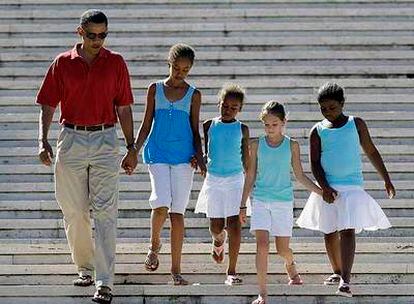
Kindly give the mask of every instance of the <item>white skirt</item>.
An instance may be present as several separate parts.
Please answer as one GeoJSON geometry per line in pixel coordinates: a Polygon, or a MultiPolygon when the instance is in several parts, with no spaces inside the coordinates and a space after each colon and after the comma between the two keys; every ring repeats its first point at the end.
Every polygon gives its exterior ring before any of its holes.
{"type": "Polygon", "coordinates": [[[219,177],[207,173],[205,180],[199,194],[195,209],[195,213],[205,213],[208,218],[224,218],[237,215],[239,214],[241,198],[242,196],[244,184],[244,174],[242,173],[233,176],[225,177],[219,177]]]}
{"type": "Polygon", "coordinates": [[[296,223],[302,228],[314,230],[318,230],[326,234],[347,229],[355,229],[355,233],[359,233],[363,230],[371,230],[386,229],[391,227],[391,225],[378,203],[360,186],[351,186],[338,185],[332,186],[339,194],[336,200],[331,204],[326,203],[321,196],[315,193],[311,194],[303,210],[296,223]]]}

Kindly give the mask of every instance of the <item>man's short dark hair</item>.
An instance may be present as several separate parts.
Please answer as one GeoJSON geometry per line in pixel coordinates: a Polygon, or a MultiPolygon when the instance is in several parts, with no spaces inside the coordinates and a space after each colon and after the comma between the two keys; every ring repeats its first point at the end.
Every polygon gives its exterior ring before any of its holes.
{"type": "Polygon", "coordinates": [[[105,23],[106,27],[108,24],[108,20],[106,16],[102,11],[95,9],[89,9],[82,14],[80,20],[80,24],[82,27],[86,27],[89,23],[93,23],[100,24],[105,23]]]}

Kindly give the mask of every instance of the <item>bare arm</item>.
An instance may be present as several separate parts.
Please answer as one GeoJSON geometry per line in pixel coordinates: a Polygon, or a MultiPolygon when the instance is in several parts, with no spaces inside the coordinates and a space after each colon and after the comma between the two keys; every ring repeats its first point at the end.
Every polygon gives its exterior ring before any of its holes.
{"type": "Polygon", "coordinates": [[[322,190],[310,179],[304,174],[300,158],[300,147],[297,141],[291,140],[291,162],[294,174],[296,178],[301,184],[305,186],[308,191],[318,193],[316,194],[322,195],[322,190]]]}
{"type": "Polygon", "coordinates": [[[150,132],[153,120],[154,113],[155,107],[155,95],[156,85],[157,84],[153,83],[148,87],[147,94],[147,98],[145,110],[144,115],[144,117],[141,123],[135,142],[138,153],[139,152],[148,136],[150,132]]]}
{"type": "Polygon", "coordinates": [[[207,170],[203,158],[202,147],[201,142],[201,138],[199,132],[199,117],[201,105],[201,94],[199,90],[195,90],[192,98],[190,118],[191,128],[192,128],[194,145],[196,152],[195,156],[202,175],[205,176],[207,170]]]}
{"type": "Polygon", "coordinates": [[[52,148],[48,142],[48,135],[51,123],[52,123],[54,113],[56,108],[46,105],[42,105],[41,108],[39,118],[39,134],[38,138],[39,142],[39,148],[38,155],[42,163],[48,166],[52,165],[53,152],[52,148]]]}
{"type": "Polygon", "coordinates": [[[247,125],[243,124],[241,125],[242,129],[242,142],[241,146],[242,160],[244,171],[246,173],[248,172],[249,164],[249,142],[250,138],[249,133],[249,129],[247,125]]]}
{"type": "Polygon", "coordinates": [[[246,202],[249,197],[256,179],[257,163],[257,158],[258,140],[256,140],[251,143],[250,148],[250,155],[249,160],[248,169],[245,176],[245,179],[240,207],[239,219],[242,224],[246,223],[246,202]]]}
{"type": "Polygon", "coordinates": [[[131,145],[134,141],[134,135],[133,120],[132,109],[130,105],[126,106],[120,106],[116,108],[119,120],[124,136],[126,144],[127,145],[131,145]]]}
{"type": "Polygon", "coordinates": [[[333,203],[338,193],[332,188],[330,186],[326,179],[324,171],[321,164],[321,143],[320,138],[317,132],[316,127],[314,127],[311,132],[310,139],[310,152],[311,170],[315,178],[323,191],[323,199],[329,203],[333,203]]]}
{"type": "MultiPolygon", "coordinates": [[[[127,147],[128,146],[134,143],[134,135],[133,120],[132,109],[130,105],[125,106],[120,106],[116,108],[119,120],[124,136],[127,147]]],[[[138,161],[137,158],[138,151],[134,148],[128,148],[126,154],[123,158],[121,162],[121,166],[125,171],[126,174],[131,175],[135,169],[138,161]]]]}
{"type": "Polygon", "coordinates": [[[212,122],[212,120],[206,120],[203,124],[203,126],[204,142],[205,148],[204,152],[205,151],[204,155],[208,156],[208,132],[212,122]]]}
{"type": "Polygon", "coordinates": [[[364,120],[360,118],[355,118],[355,121],[359,136],[361,145],[365,153],[385,183],[385,187],[389,197],[391,198],[395,196],[395,189],[392,183],[382,158],[374,144],[372,140],[366,124],[364,120]]]}

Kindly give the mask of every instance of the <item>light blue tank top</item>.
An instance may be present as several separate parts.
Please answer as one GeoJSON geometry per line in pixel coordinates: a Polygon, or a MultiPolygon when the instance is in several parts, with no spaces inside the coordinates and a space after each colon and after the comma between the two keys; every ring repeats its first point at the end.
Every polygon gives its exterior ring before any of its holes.
{"type": "Polygon", "coordinates": [[[267,142],[265,136],[260,136],[259,139],[257,155],[257,170],[256,179],[252,195],[254,199],[265,202],[293,202],[293,186],[291,180],[291,147],[290,138],[284,134],[284,138],[280,145],[276,147],[271,147],[267,142]]]}
{"type": "Polygon", "coordinates": [[[150,133],[144,147],[143,159],[144,163],[149,164],[162,163],[174,165],[184,163],[188,163],[195,152],[193,141],[193,135],[190,120],[190,111],[192,98],[195,88],[192,86],[189,87],[184,97],[174,102],[170,102],[165,95],[163,81],[156,82],[155,107],[153,121],[150,133]]]}
{"type": "Polygon", "coordinates": [[[317,123],[316,128],[321,141],[321,165],[324,170],[326,179],[329,184],[350,185],[363,185],[362,166],[360,152],[360,144],[359,137],[354,118],[355,117],[349,116],[348,122],[340,128],[328,128],[324,126],[324,121],[317,123]]]}
{"type": "Polygon", "coordinates": [[[222,177],[226,177],[238,174],[243,172],[241,147],[242,141],[242,133],[241,122],[237,120],[231,123],[222,123],[219,118],[214,118],[211,123],[208,133],[208,163],[207,161],[208,172],[213,175],[222,177]]]}

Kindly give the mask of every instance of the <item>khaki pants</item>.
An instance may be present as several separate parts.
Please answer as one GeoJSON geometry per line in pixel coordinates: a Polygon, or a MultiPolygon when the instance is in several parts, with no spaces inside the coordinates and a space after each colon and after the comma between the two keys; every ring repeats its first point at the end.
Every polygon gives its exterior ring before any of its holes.
{"type": "Polygon", "coordinates": [[[115,127],[99,131],[77,131],[67,128],[63,128],[58,138],[55,171],[55,189],[57,201],[63,213],[64,225],[73,260],[78,269],[79,275],[90,274],[95,270],[95,276],[96,286],[107,286],[113,289],[113,282],[115,261],[117,214],[118,210],[119,170],[119,145],[115,127]],[[90,217],[91,208],[95,226],[95,242],[92,241],[92,233],[90,217]]]}

